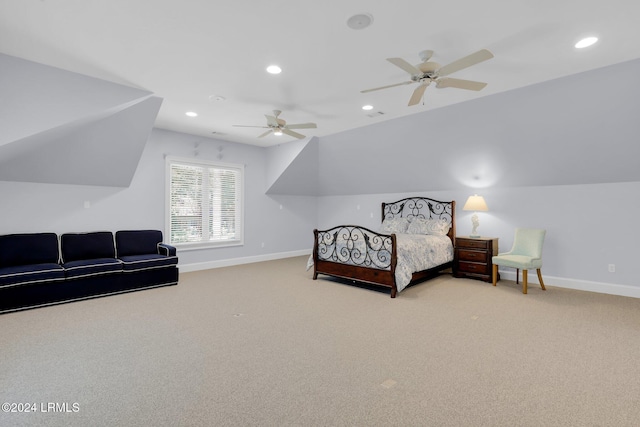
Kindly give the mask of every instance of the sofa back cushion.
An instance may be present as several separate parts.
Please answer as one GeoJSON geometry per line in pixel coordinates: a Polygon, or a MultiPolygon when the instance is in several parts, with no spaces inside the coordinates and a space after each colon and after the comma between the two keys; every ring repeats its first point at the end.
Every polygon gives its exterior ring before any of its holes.
{"type": "Polygon", "coordinates": [[[163,236],[161,231],[157,230],[125,230],[116,232],[116,244],[118,257],[151,254],[157,254],[158,250],[157,245],[162,242],[163,236]]]}
{"type": "Polygon", "coordinates": [[[27,234],[13,234],[0,236],[0,267],[4,267],[51,263],[58,263],[59,259],[58,236],[54,233],[31,233],[27,234]]]}
{"type": "Polygon", "coordinates": [[[61,244],[62,260],[64,264],[72,261],[93,259],[106,258],[115,258],[115,251],[113,234],[107,231],[105,232],[75,233],[66,233],[61,236],[61,244]]]}

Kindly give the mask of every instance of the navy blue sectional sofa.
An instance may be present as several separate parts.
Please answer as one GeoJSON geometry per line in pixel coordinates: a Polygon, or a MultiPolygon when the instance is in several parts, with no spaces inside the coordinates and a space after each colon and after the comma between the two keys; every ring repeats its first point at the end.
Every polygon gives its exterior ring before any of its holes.
{"type": "Polygon", "coordinates": [[[157,230],[125,230],[114,233],[110,232],[69,233],[59,235],[53,233],[12,234],[0,236],[0,313],[8,312],[137,290],[178,284],[178,259],[175,247],[162,243],[162,232],[157,230]]]}

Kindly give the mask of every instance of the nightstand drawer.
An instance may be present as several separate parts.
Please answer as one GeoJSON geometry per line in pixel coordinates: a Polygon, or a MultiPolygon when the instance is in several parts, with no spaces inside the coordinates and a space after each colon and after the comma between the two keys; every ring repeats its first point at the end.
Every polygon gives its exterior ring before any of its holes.
{"type": "Polygon", "coordinates": [[[465,273],[471,273],[480,274],[484,275],[491,274],[490,267],[488,264],[484,263],[459,262],[459,271],[465,273]]]}
{"type": "Polygon", "coordinates": [[[460,248],[465,248],[485,250],[489,247],[491,241],[487,240],[476,240],[469,238],[465,239],[456,239],[456,246],[460,248]]]}
{"type": "Polygon", "coordinates": [[[457,252],[459,260],[464,261],[482,262],[486,262],[487,258],[487,251],[476,251],[460,249],[457,252]]]}

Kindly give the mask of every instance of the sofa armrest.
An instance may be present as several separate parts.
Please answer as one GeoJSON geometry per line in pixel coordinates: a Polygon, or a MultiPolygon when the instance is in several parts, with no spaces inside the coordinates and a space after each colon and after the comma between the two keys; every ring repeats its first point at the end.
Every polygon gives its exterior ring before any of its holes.
{"type": "Polygon", "coordinates": [[[166,256],[176,256],[176,248],[173,246],[163,243],[159,243],[158,246],[158,254],[166,256]]]}

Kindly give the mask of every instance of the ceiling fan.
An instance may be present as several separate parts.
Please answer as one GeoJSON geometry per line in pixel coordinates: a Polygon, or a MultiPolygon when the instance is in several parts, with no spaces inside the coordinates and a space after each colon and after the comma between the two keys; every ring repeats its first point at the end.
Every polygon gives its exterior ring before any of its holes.
{"type": "Polygon", "coordinates": [[[483,49],[443,66],[435,62],[428,61],[433,56],[433,51],[427,50],[420,52],[419,56],[422,62],[414,66],[401,58],[387,58],[388,61],[407,72],[411,75],[411,80],[404,82],[381,87],[374,88],[361,91],[363,93],[414,83],[419,83],[419,85],[414,91],[407,105],[411,106],[419,103],[422,98],[427,87],[434,81],[437,88],[453,87],[462,89],[478,91],[483,89],[488,83],[445,77],[455,72],[495,57],[489,50],[483,49]]]}
{"type": "Polygon", "coordinates": [[[273,132],[276,135],[286,134],[299,139],[305,138],[305,135],[293,131],[290,129],[302,129],[317,128],[317,124],[313,123],[287,124],[285,120],[278,118],[282,111],[278,110],[273,110],[273,115],[265,115],[267,122],[267,126],[258,126],[236,125],[232,125],[238,127],[250,127],[265,128],[269,130],[258,136],[259,139],[273,132]]]}

